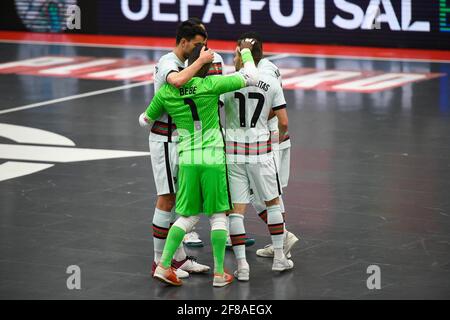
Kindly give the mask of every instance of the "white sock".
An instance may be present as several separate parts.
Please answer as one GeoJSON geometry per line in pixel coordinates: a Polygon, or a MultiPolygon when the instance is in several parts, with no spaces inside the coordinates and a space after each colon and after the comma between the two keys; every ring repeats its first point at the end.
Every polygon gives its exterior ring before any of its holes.
{"type": "Polygon", "coordinates": [[[267,207],[267,216],[268,226],[271,236],[273,247],[276,255],[277,249],[281,249],[281,252],[283,252],[284,229],[283,217],[281,211],[280,205],[276,205],[267,207]]]}
{"type": "MultiPolygon", "coordinates": [[[[193,228],[198,222],[200,218],[199,216],[193,216],[189,217],[179,217],[174,224],[184,230],[186,233],[191,231],[193,228]]],[[[174,259],[177,261],[182,261],[186,259],[187,255],[184,247],[183,242],[181,242],[174,255],[174,259]]]]}
{"type": "Polygon", "coordinates": [[[170,226],[171,216],[171,212],[167,212],[156,208],[155,209],[152,222],[153,224],[153,236],[154,256],[154,260],[157,264],[161,258],[167,236],[168,231],[170,226]]]}
{"type": "Polygon", "coordinates": [[[233,245],[233,249],[235,256],[238,261],[242,259],[246,260],[245,243],[245,239],[244,216],[239,214],[233,214],[235,213],[229,215],[230,227],[230,237],[233,245]],[[236,243],[240,243],[237,246],[236,243]]]}
{"type": "Polygon", "coordinates": [[[284,224],[284,228],[285,236],[287,231],[286,226],[286,222],[284,220],[285,208],[283,199],[281,195],[280,194],[279,199],[281,212],[283,217],[284,224]]]}
{"type": "Polygon", "coordinates": [[[249,265],[246,259],[245,258],[243,259],[237,259],[238,270],[245,269],[249,269],[249,265]]]}

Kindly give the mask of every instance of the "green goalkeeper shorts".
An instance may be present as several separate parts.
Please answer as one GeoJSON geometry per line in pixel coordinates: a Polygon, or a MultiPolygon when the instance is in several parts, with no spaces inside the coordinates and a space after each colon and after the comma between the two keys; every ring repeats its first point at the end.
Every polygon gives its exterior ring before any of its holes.
{"type": "Polygon", "coordinates": [[[208,216],[217,213],[224,212],[231,209],[232,207],[227,177],[227,169],[225,164],[180,164],[178,172],[178,190],[176,196],[176,213],[182,216],[191,216],[203,213],[208,216]]]}

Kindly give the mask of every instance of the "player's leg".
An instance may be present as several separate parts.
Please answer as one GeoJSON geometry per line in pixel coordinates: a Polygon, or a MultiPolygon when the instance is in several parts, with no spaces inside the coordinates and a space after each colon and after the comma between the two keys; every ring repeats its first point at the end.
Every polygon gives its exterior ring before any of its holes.
{"type": "Polygon", "coordinates": [[[246,258],[245,242],[246,234],[244,222],[244,217],[247,205],[250,199],[250,186],[247,174],[246,164],[242,163],[231,163],[233,164],[228,164],[231,199],[233,203],[233,209],[228,212],[229,226],[229,230],[232,246],[237,262],[237,268],[235,275],[240,281],[249,281],[249,276],[250,268],[246,258]]]}
{"type": "Polygon", "coordinates": [[[211,243],[213,248],[214,264],[214,275],[213,286],[218,287],[222,287],[232,282],[233,277],[225,272],[224,268],[225,246],[227,236],[228,232],[226,215],[223,213],[217,213],[219,214],[214,214],[210,217],[211,231],[211,243]]]}
{"type": "MultiPolygon", "coordinates": [[[[279,147],[275,148],[273,153],[281,187],[283,188],[287,187],[289,177],[290,155],[290,148],[283,148],[279,150],[279,147]]],[[[299,239],[291,232],[286,229],[286,212],[282,196],[280,194],[279,200],[285,226],[284,245],[284,251],[287,257],[291,257],[290,251],[293,246],[299,239]]],[[[267,225],[267,208],[265,202],[261,198],[256,191],[255,191],[252,197],[252,204],[261,220],[267,225]]],[[[273,257],[274,255],[272,244],[268,244],[263,248],[256,250],[256,255],[263,257],[273,257]]]]}
{"type": "Polygon", "coordinates": [[[182,241],[186,231],[191,230],[194,225],[199,221],[199,216],[190,216],[186,217],[182,216],[177,219],[177,220],[171,228],[170,228],[161,259],[154,273],[154,277],[160,280],[170,284],[180,286],[182,283],[176,275],[175,270],[172,266],[173,257],[180,244],[182,241]]]}
{"type": "MultiPolygon", "coordinates": [[[[295,244],[299,239],[291,232],[287,230],[286,217],[285,209],[284,204],[283,198],[280,194],[279,202],[283,218],[284,226],[284,240],[283,245],[284,251],[287,257],[291,259],[291,255],[290,251],[295,244]]],[[[267,207],[264,201],[258,198],[256,192],[252,196],[252,204],[261,220],[267,225],[267,207]]],[[[273,258],[274,254],[273,248],[272,244],[268,244],[263,248],[257,250],[256,254],[261,257],[268,257],[273,258]]]]}
{"type": "Polygon", "coordinates": [[[195,226],[190,232],[186,233],[186,234],[183,240],[183,244],[188,247],[203,247],[203,242],[200,238],[198,233],[195,230],[195,226]]]}
{"type": "MultiPolygon", "coordinates": [[[[197,166],[189,166],[183,165],[179,167],[178,174],[178,185],[179,191],[177,194],[176,211],[183,215],[198,214],[202,212],[202,203],[201,194],[200,175],[196,167],[197,166]]],[[[189,273],[200,273],[207,272],[211,269],[209,266],[198,263],[196,258],[187,255],[183,246],[183,242],[181,242],[173,257],[172,266],[178,269],[178,268],[189,273]]],[[[188,233],[193,229],[189,229],[185,231],[188,233]]]]}
{"type": "Polygon", "coordinates": [[[292,260],[289,260],[286,256],[283,249],[284,235],[285,235],[283,217],[281,212],[281,208],[279,202],[279,197],[265,202],[267,207],[267,223],[268,227],[271,237],[273,250],[274,254],[272,270],[277,271],[282,271],[293,268],[293,264],[292,260]]]}
{"type": "MultiPolygon", "coordinates": [[[[153,226],[153,235],[154,257],[152,268],[152,274],[153,274],[160,259],[162,254],[171,223],[175,204],[175,184],[173,178],[173,169],[170,160],[169,143],[154,141],[150,141],[149,144],[152,168],[157,194],[157,200],[152,222],[153,226]]],[[[183,278],[189,277],[188,273],[182,270],[177,270],[178,277],[183,278]]]]}
{"type": "MultiPolygon", "coordinates": [[[[290,144],[290,140],[280,143],[279,158],[279,163],[276,162],[277,168],[282,189],[287,188],[289,179],[290,171],[290,151],[291,149],[290,144]]],[[[280,204],[282,211],[285,224],[285,231],[284,248],[285,252],[290,254],[291,249],[299,240],[295,234],[286,230],[286,212],[284,204],[283,198],[284,197],[280,196],[280,204]]]]}
{"type": "Polygon", "coordinates": [[[287,259],[283,250],[284,230],[284,224],[282,212],[280,205],[279,198],[281,194],[281,186],[279,181],[274,159],[271,159],[267,161],[248,165],[249,171],[249,177],[252,188],[254,190],[260,195],[265,202],[267,209],[267,224],[271,237],[274,254],[274,262],[272,270],[279,271],[289,269],[293,267],[293,262],[287,259]]]}
{"type": "Polygon", "coordinates": [[[213,286],[218,287],[224,286],[232,282],[233,277],[225,272],[223,267],[225,251],[225,244],[228,233],[227,220],[224,212],[230,210],[232,206],[227,173],[227,167],[224,163],[205,165],[203,167],[201,180],[202,184],[203,200],[203,212],[210,217],[211,227],[211,243],[213,247],[213,251],[215,267],[213,286]]]}

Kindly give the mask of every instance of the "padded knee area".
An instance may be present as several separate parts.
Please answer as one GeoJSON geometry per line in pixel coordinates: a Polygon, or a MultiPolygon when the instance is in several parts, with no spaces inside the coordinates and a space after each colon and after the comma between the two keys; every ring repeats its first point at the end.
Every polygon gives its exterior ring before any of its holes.
{"type": "Polygon", "coordinates": [[[210,217],[211,230],[223,230],[228,231],[228,229],[227,224],[228,226],[226,215],[223,213],[219,214],[215,214],[210,217]]]}
{"type": "Polygon", "coordinates": [[[174,224],[174,226],[176,226],[182,229],[187,233],[191,232],[193,227],[197,224],[200,218],[199,216],[194,216],[186,217],[180,216],[176,221],[174,224]]]}

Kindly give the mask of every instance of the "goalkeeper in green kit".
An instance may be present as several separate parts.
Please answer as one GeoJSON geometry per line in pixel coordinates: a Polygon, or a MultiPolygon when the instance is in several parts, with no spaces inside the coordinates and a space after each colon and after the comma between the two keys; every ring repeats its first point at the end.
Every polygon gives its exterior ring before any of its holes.
{"type": "MultiPolygon", "coordinates": [[[[178,189],[176,196],[176,213],[181,216],[170,229],[161,259],[154,273],[154,277],[164,282],[178,286],[182,284],[171,267],[171,260],[176,250],[182,242],[184,236],[200,219],[199,214],[203,213],[210,218],[211,228],[211,242],[213,250],[215,268],[213,286],[218,287],[226,286],[233,281],[233,277],[224,271],[224,260],[227,235],[227,222],[225,212],[232,208],[229,193],[223,137],[220,124],[219,113],[219,96],[224,93],[237,90],[250,85],[256,85],[258,74],[251,53],[253,39],[245,39],[236,50],[236,55],[242,60],[244,67],[240,72],[227,76],[206,76],[211,64],[205,64],[194,77],[183,86],[179,88],[166,84],[156,93],[146,111],[140,116],[139,121],[142,127],[150,124],[166,111],[171,116],[176,125],[179,137],[178,152],[179,156],[178,189]]],[[[188,61],[192,64],[206,48],[199,46],[194,49],[188,61]]]]}

